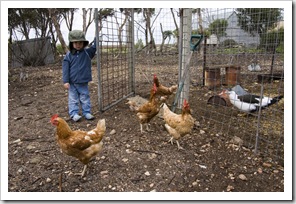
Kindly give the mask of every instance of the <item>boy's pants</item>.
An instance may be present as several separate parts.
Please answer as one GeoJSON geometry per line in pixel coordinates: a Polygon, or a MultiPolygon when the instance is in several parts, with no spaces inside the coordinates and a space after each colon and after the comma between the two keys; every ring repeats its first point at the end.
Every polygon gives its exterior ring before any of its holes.
{"type": "Polygon", "coordinates": [[[70,84],[70,86],[68,96],[68,102],[69,114],[71,118],[72,118],[74,115],[79,114],[79,104],[81,104],[82,109],[82,113],[84,116],[88,113],[91,113],[91,108],[90,97],[88,87],[88,83],[84,83],[82,84],[70,84]]]}

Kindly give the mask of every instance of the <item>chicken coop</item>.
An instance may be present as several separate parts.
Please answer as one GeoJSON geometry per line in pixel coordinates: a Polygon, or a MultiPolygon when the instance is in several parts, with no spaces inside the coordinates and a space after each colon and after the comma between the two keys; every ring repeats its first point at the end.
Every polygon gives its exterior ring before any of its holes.
{"type": "Polygon", "coordinates": [[[161,82],[167,86],[178,84],[179,88],[174,96],[169,101],[170,105],[178,111],[183,100],[187,99],[193,111],[194,117],[215,137],[223,135],[233,141],[240,148],[244,148],[264,157],[269,161],[283,165],[284,157],[284,98],[266,108],[260,108],[256,111],[251,113],[244,112],[229,103],[219,103],[225,100],[218,95],[222,90],[233,89],[239,85],[245,92],[256,95],[260,98],[267,97],[272,98],[284,95],[284,9],[278,8],[223,8],[215,9],[211,8],[189,9],[164,8],[154,9],[145,8],[141,9],[114,9],[104,12],[96,12],[97,36],[98,49],[97,61],[99,86],[98,102],[99,110],[104,111],[128,97],[136,94],[148,98],[149,92],[153,78],[153,74],[157,74],[161,82]],[[216,100],[211,100],[214,96],[216,100]]]}

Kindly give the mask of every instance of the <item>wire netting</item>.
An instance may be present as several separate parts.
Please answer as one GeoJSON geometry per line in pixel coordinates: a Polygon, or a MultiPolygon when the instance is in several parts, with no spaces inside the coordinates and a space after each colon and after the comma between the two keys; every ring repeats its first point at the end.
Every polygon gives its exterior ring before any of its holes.
{"type": "MultiPolygon", "coordinates": [[[[208,20],[203,19],[204,27],[208,26],[211,32],[204,42],[201,54],[203,59],[201,64],[197,59],[196,64],[192,66],[196,75],[191,77],[197,78],[198,84],[203,85],[213,92],[211,95],[216,95],[220,93],[222,89],[229,88],[234,88],[237,84],[250,94],[261,95],[272,98],[284,95],[284,67],[283,36],[283,9],[224,9],[204,9],[208,20]]],[[[218,133],[226,134],[230,137],[238,137],[244,141],[243,146],[259,154],[265,155],[271,160],[283,163],[284,155],[284,98],[265,109],[249,114],[247,114],[236,108],[231,106],[214,106],[217,108],[204,108],[200,106],[199,112],[205,115],[210,127],[215,127],[218,133]]],[[[201,96],[200,103],[204,100],[201,96]]]]}
{"type": "MultiPolygon", "coordinates": [[[[240,146],[265,156],[269,159],[283,164],[284,154],[284,99],[266,108],[251,114],[247,114],[234,107],[222,98],[217,97],[222,90],[232,88],[239,84],[248,93],[270,97],[284,95],[284,62],[283,35],[284,31],[283,22],[284,10],[279,8],[259,8],[253,9],[221,8],[217,9],[209,8],[192,9],[192,24],[190,29],[193,35],[198,34],[204,35],[202,42],[192,54],[190,62],[188,100],[195,108],[194,116],[201,121],[218,136],[222,134],[232,138],[240,138],[243,142],[240,146]]],[[[147,8],[138,12],[135,8],[134,12],[125,12],[115,9],[115,15],[104,20],[100,34],[102,38],[100,51],[102,87],[102,105],[107,107],[130,94],[136,93],[144,96],[148,93],[141,90],[150,90],[153,74],[157,74],[161,82],[167,86],[179,83],[181,76],[182,64],[190,52],[190,47],[183,42],[183,31],[187,29],[183,28],[184,9],[172,8],[151,9],[147,8]],[[126,19],[131,24],[120,27],[126,19]],[[118,33],[119,29],[123,29],[120,38],[118,33]],[[128,29],[133,27],[133,31],[128,29]]]]}
{"type": "Polygon", "coordinates": [[[98,66],[99,88],[99,109],[102,111],[106,110],[125,98],[134,93],[134,80],[133,57],[133,33],[132,14],[131,16],[132,9],[125,9],[122,11],[116,10],[107,18],[104,13],[97,17],[97,21],[99,36],[98,66]]]}

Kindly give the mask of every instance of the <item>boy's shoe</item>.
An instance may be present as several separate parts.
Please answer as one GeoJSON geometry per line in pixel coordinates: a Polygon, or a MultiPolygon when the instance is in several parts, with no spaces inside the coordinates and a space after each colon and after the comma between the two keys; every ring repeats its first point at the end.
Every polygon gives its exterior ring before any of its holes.
{"type": "Polygon", "coordinates": [[[72,118],[72,120],[76,122],[80,120],[81,118],[81,116],[77,114],[75,114],[72,118]]]}
{"type": "Polygon", "coordinates": [[[95,118],[92,114],[88,113],[85,115],[85,117],[87,120],[91,120],[95,118]]]}

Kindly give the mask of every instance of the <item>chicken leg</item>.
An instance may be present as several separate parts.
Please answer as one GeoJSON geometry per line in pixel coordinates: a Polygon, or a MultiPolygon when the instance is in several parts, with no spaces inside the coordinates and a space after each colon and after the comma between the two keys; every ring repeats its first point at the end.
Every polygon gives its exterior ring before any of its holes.
{"type": "Polygon", "coordinates": [[[140,126],[141,134],[145,133],[145,131],[143,131],[143,125],[141,123],[140,126]]]}
{"type": "MultiPolygon", "coordinates": [[[[184,149],[184,148],[180,146],[179,142],[178,141],[177,139],[176,141],[178,148],[179,149],[185,150],[184,149]]],[[[167,142],[171,142],[172,146],[173,144],[173,140],[174,138],[172,136],[171,139],[167,142]]]]}
{"type": "Polygon", "coordinates": [[[167,142],[171,142],[172,145],[173,143],[173,139],[175,139],[178,146],[178,149],[183,149],[180,145],[177,139],[174,138],[179,138],[181,137],[179,133],[173,128],[171,127],[167,124],[165,124],[165,127],[167,131],[168,131],[170,135],[173,135],[169,141],[167,142]]]}
{"type": "MultiPolygon", "coordinates": [[[[143,125],[141,123],[140,126],[141,134],[145,133],[145,131],[143,131],[143,125]]],[[[146,128],[147,132],[150,132],[150,130],[147,122],[146,124],[146,128]]]]}

